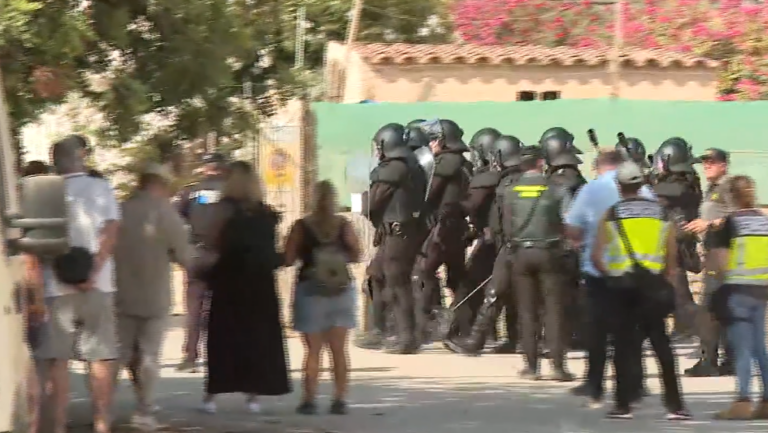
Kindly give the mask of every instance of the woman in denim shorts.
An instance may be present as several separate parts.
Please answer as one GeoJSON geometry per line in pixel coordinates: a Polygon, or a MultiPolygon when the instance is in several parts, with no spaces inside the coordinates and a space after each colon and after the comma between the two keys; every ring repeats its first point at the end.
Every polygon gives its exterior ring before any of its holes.
{"type": "Polygon", "coordinates": [[[326,346],[331,350],[335,393],[330,409],[331,414],[345,414],[348,383],[348,365],[347,332],[356,327],[356,291],[351,283],[346,289],[332,296],[319,295],[318,283],[312,279],[309,271],[313,266],[315,250],[322,245],[335,245],[344,251],[348,262],[358,261],[360,254],[360,247],[358,238],[351,223],[342,216],[336,214],[337,207],[335,187],[328,181],[320,181],[315,188],[313,208],[311,213],[294,224],[289,234],[285,250],[286,267],[301,261],[294,293],[293,308],[294,329],[302,334],[306,350],[303,372],[304,395],[297,412],[309,415],[317,412],[315,398],[317,387],[321,352],[326,346]]]}

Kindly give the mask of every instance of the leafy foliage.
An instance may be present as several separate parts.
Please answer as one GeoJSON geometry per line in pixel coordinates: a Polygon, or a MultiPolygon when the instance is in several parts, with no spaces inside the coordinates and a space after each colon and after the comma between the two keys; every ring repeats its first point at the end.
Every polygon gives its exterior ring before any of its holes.
{"type": "MultiPolygon", "coordinates": [[[[0,10],[0,61],[9,108],[16,132],[51,105],[61,103],[69,94],[81,95],[103,114],[103,120],[87,126],[99,129],[97,145],[124,149],[130,159],[170,159],[184,146],[182,153],[189,153],[213,135],[221,149],[236,149],[257,126],[259,116],[272,114],[277,105],[291,97],[306,93],[307,87],[319,84],[326,41],[344,40],[353,0],[151,0],[5,0],[0,10]],[[303,6],[306,19],[304,68],[295,68],[297,13],[303,6]]],[[[452,37],[445,0],[369,0],[363,10],[358,41],[442,42],[452,37]]]]}
{"type": "MultiPolygon", "coordinates": [[[[753,100],[768,99],[768,4],[743,4],[738,0],[727,0],[716,4],[706,0],[647,0],[640,2],[626,2],[622,11],[624,45],[650,49],[661,48],[694,54],[726,62],[719,85],[719,100],[753,100]]],[[[454,5],[453,15],[457,32],[464,41],[482,45],[505,44],[531,44],[549,46],[598,47],[611,46],[614,33],[613,6],[592,4],[589,0],[578,2],[551,2],[540,0],[460,0],[454,5]]]]}

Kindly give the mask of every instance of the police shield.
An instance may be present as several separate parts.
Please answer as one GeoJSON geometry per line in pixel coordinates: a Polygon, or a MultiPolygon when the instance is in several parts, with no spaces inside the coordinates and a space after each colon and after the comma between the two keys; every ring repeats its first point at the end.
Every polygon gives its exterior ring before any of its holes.
{"type": "Polygon", "coordinates": [[[435,160],[434,155],[430,149],[426,146],[415,150],[414,153],[419,164],[426,174],[427,182],[426,194],[428,194],[431,187],[431,183],[434,175],[435,165],[435,160]]]}

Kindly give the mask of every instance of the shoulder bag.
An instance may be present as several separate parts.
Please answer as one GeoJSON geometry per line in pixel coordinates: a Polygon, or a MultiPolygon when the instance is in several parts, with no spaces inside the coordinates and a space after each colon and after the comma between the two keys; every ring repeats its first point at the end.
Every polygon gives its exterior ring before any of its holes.
{"type": "MultiPolygon", "coordinates": [[[[623,226],[619,220],[614,220],[615,226],[619,234],[620,239],[632,262],[632,270],[629,272],[619,277],[608,277],[608,283],[609,287],[621,289],[628,289],[635,288],[639,289],[641,294],[648,304],[647,305],[651,310],[659,313],[665,316],[674,311],[675,305],[674,287],[670,283],[662,274],[655,274],[650,271],[639,262],[633,249],[623,226]]],[[[615,216],[615,206],[611,211],[615,216]]]]}

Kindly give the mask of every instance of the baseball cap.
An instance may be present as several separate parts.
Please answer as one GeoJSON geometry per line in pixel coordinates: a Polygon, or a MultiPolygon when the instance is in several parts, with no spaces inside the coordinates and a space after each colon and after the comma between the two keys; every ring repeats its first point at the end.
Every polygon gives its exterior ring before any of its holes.
{"type": "Polygon", "coordinates": [[[174,181],[174,177],[169,167],[155,162],[148,163],[142,168],[141,173],[147,175],[154,175],[160,177],[167,182],[170,183],[174,181]]]}
{"type": "Polygon", "coordinates": [[[644,176],[642,168],[639,165],[632,161],[626,161],[618,166],[617,171],[617,179],[620,184],[624,184],[626,185],[642,183],[644,180],[644,176]]]}
{"type": "Polygon", "coordinates": [[[695,162],[701,162],[709,160],[709,161],[723,163],[729,163],[729,154],[727,151],[717,148],[710,148],[706,149],[704,154],[697,157],[695,162]]]}

